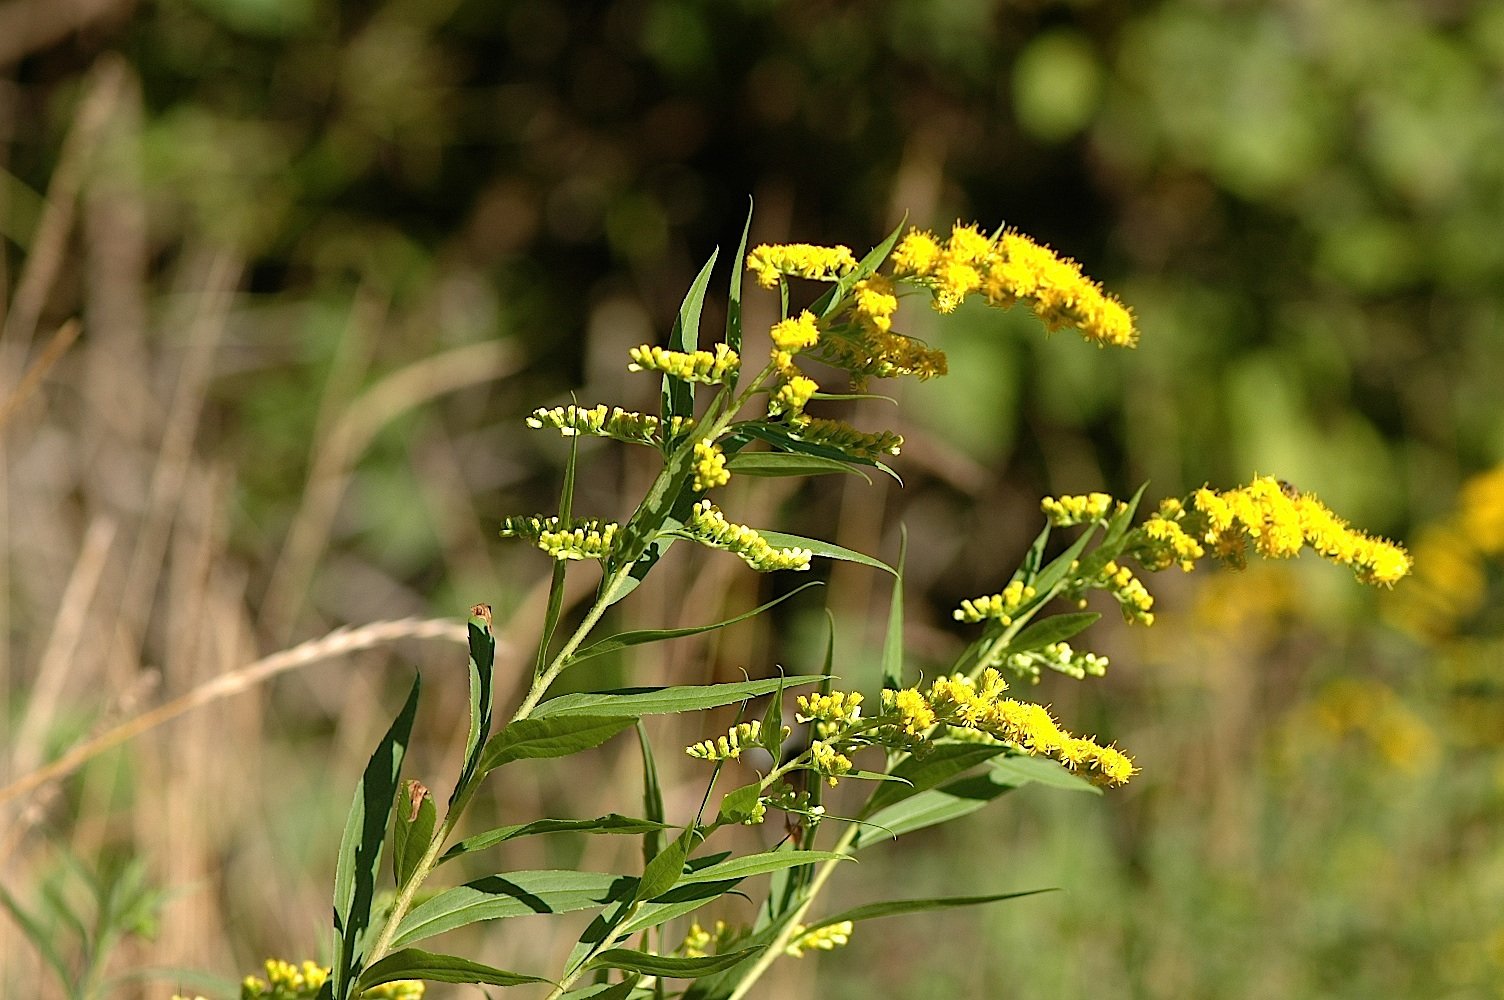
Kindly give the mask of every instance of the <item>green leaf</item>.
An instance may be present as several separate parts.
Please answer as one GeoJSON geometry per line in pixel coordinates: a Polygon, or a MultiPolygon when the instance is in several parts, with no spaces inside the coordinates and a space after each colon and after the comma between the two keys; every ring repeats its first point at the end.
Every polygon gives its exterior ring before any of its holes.
{"type": "Polygon", "coordinates": [[[850,855],[838,852],[806,850],[776,850],[757,854],[738,856],[687,874],[680,881],[682,885],[744,878],[775,871],[812,864],[824,861],[851,860],[850,855]]]}
{"type": "Polygon", "coordinates": [[[394,880],[398,887],[405,885],[429,846],[436,824],[436,811],[430,791],[417,780],[402,781],[403,794],[399,796],[394,808],[393,849],[394,880]]]}
{"type": "Polygon", "coordinates": [[[792,687],[816,683],[823,679],[817,676],[795,676],[697,686],[655,687],[599,692],[568,694],[540,703],[531,720],[587,716],[636,718],[647,715],[681,713],[719,707],[767,694],[783,686],[792,687]]]}
{"type": "Polygon", "coordinates": [[[663,797],[654,755],[643,723],[638,719],[635,724],[642,758],[644,781],[644,811],[648,821],[656,825],[657,829],[644,831],[642,844],[644,865],[662,850],[665,813],[663,797]]]}
{"type": "Polygon", "coordinates": [[[739,879],[686,885],[681,883],[656,899],[639,905],[636,913],[619,927],[617,933],[624,937],[646,928],[654,927],[694,911],[730,892],[738,885],[739,879]]]}
{"type": "Polygon", "coordinates": [[[402,921],[393,945],[399,947],[460,927],[477,922],[543,913],[561,913],[603,906],[630,895],[636,885],[637,879],[613,874],[575,871],[520,871],[485,877],[444,891],[413,908],[402,921]]]}
{"type": "Polygon", "coordinates": [[[867,254],[853,271],[843,277],[811,306],[811,311],[824,320],[838,310],[844,298],[857,283],[871,276],[886,259],[906,222],[906,217],[887,237],[867,254]]]}
{"type": "Polygon", "coordinates": [[[877,559],[826,541],[780,532],[759,529],[759,532],[768,543],[779,548],[807,548],[816,556],[852,562],[878,569],[895,576],[899,575],[896,570],[877,559]]]}
{"type": "Polygon", "coordinates": [[[772,444],[782,452],[786,452],[827,459],[846,465],[858,465],[876,468],[888,475],[902,486],[902,480],[892,468],[880,461],[844,451],[829,445],[802,440],[791,435],[784,425],[757,420],[735,424],[738,434],[757,438],[772,444]]]}
{"type": "Polygon", "coordinates": [[[1007,648],[1007,653],[1020,653],[1039,649],[1070,638],[1084,630],[1097,621],[1102,616],[1094,611],[1057,615],[1032,623],[1011,640],[1007,648]]]}
{"type": "Polygon", "coordinates": [[[394,981],[414,979],[448,983],[467,983],[503,986],[511,986],[549,981],[541,978],[509,972],[454,956],[433,953],[411,948],[392,952],[368,968],[361,976],[357,984],[357,992],[394,981]]]}
{"type": "Polygon", "coordinates": [[[637,976],[616,984],[595,984],[562,994],[557,1000],[627,1000],[636,988],[637,976]]]}
{"type": "MultiPolygon", "coordinates": [[[[711,255],[690,287],[682,303],[670,335],[668,349],[675,351],[691,353],[698,349],[699,328],[702,308],[712,271],[718,255],[718,248],[711,255]]],[[[693,417],[694,401],[692,384],[665,374],[662,383],[662,402],[661,414],[665,427],[676,417],[693,417]]],[[[673,447],[672,443],[665,437],[664,450],[673,447]]]]}
{"type": "Polygon", "coordinates": [[[857,475],[871,485],[872,479],[847,460],[814,455],[780,452],[739,452],[727,462],[727,467],[733,474],[758,477],[800,477],[839,473],[857,475]]]}
{"type": "Polygon", "coordinates": [[[666,892],[680,881],[689,847],[692,831],[687,831],[666,845],[660,853],[647,863],[633,898],[634,903],[647,900],[666,892]]]}
{"type": "Polygon", "coordinates": [[[728,823],[742,824],[756,816],[756,808],[761,796],[761,783],[755,781],[734,790],[722,798],[718,813],[719,819],[728,823]]]}
{"type": "Polygon", "coordinates": [[[760,950],[752,948],[726,954],[696,958],[684,958],[656,955],[629,949],[611,949],[602,952],[587,962],[585,968],[612,968],[671,978],[692,979],[727,969],[760,950]]]}
{"type": "Polygon", "coordinates": [[[906,758],[891,772],[894,777],[904,779],[908,784],[885,785],[876,790],[862,812],[862,816],[870,816],[880,810],[928,789],[933,788],[975,766],[1006,752],[1006,747],[997,745],[960,743],[938,744],[923,756],[906,758]]]}
{"type": "MultiPolygon", "coordinates": [[[[551,572],[550,587],[544,622],[541,631],[535,662],[535,673],[542,673],[546,666],[550,646],[562,612],[564,589],[568,566],[568,560],[555,560],[551,572]]],[[[566,525],[572,523],[572,504],[576,484],[579,436],[572,436],[561,492],[559,515],[560,524],[566,525]]]]}
{"type": "Polygon", "coordinates": [[[874,813],[865,822],[854,843],[857,850],[921,829],[962,817],[981,808],[994,799],[1025,782],[1012,783],[1004,776],[990,771],[979,775],[964,777],[913,795],[874,813]]]}
{"type": "Polygon", "coordinates": [[[811,931],[848,921],[855,923],[865,920],[910,913],[966,907],[1025,897],[1058,890],[1050,889],[1039,889],[1026,891],[978,896],[922,898],[918,899],[894,900],[856,907],[822,919],[808,926],[807,930],[811,931]]]}
{"type": "Polygon", "coordinates": [[[1038,607],[1053,597],[1068,574],[1095,533],[1096,527],[1089,528],[1069,547],[1040,571],[1031,584],[1036,589],[1036,596],[1032,599],[1031,604],[1038,607]]]}
{"type": "Polygon", "coordinates": [[[772,693],[768,700],[761,723],[761,730],[759,743],[775,761],[781,760],[784,736],[783,711],[784,697],[784,685],[780,684],[772,693]]]}
{"type": "Polygon", "coordinates": [[[907,541],[906,527],[900,525],[900,551],[892,588],[886,634],[881,657],[882,685],[885,690],[900,688],[905,647],[904,630],[904,612],[903,575],[906,561],[907,541]]]}
{"type": "Polygon", "coordinates": [[[504,826],[466,838],[450,847],[439,859],[440,864],[469,853],[474,853],[520,837],[561,832],[607,835],[634,835],[664,829],[665,823],[634,818],[613,813],[594,819],[543,819],[524,824],[504,826]]]}
{"type": "Polygon", "coordinates": [[[567,756],[600,745],[635,722],[635,717],[628,715],[602,715],[572,714],[567,717],[540,718],[538,713],[533,717],[516,721],[501,730],[489,741],[481,758],[481,771],[486,772],[516,760],[567,756]]]}
{"type": "Polygon", "coordinates": [[[1117,511],[1109,521],[1102,544],[1103,548],[1115,551],[1131,527],[1134,516],[1140,504],[1148,484],[1146,481],[1126,503],[1123,508],[1117,511]]]}
{"type": "Polygon", "coordinates": [[[363,964],[363,939],[371,921],[376,882],[389,818],[394,804],[400,772],[418,702],[421,678],[416,675],[404,706],[370,758],[350,808],[339,849],[334,892],[335,929],[338,942],[332,989],[335,1000],[346,1000],[363,964]]]}
{"type": "Polygon", "coordinates": [[[0,904],[6,909],[32,945],[57,977],[59,986],[65,995],[72,993],[73,981],[67,966],[55,947],[55,934],[25,910],[4,886],[0,884],[0,904]]]}
{"type": "Polygon", "coordinates": [[[1056,761],[1043,757],[1016,754],[1005,758],[993,760],[990,764],[991,771],[1001,779],[1015,786],[1031,783],[1036,783],[1058,789],[1085,792],[1100,795],[1102,790],[1087,780],[1072,772],[1056,761]]]}
{"type": "MultiPolygon", "coordinates": [[[[749,957],[737,965],[722,972],[697,979],[682,995],[682,1000],[727,1000],[752,969],[753,964],[749,957]]],[[[752,935],[741,942],[755,954],[770,945],[795,917],[796,910],[791,908],[767,919],[760,918],[758,927],[752,935]]]]}
{"type": "MultiPolygon", "coordinates": [[[[491,630],[489,607],[481,607],[482,615],[472,618],[468,624],[470,700],[470,720],[463,768],[449,803],[451,808],[460,790],[469,784],[479,764],[481,749],[491,733],[492,716],[495,640],[491,630]]],[[[562,595],[562,579],[558,591],[562,595]]],[[[404,884],[400,878],[397,885],[404,884]]]]}
{"type": "Polygon", "coordinates": [[[570,660],[571,665],[637,645],[702,634],[742,622],[758,615],[810,587],[823,585],[821,581],[811,581],[758,607],[731,618],[711,624],[674,629],[644,630],[627,632],[607,637],[580,650],[570,660]]]}
{"type": "MultiPolygon", "coordinates": [[[[742,283],[746,251],[754,205],[749,196],[749,207],[739,245],[732,264],[729,284],[725,339],[728,347],[740,354],[742,349],[743,332],[742,319],[742,283]]],[[[730,386],[734,390],[740,372],[731,375],[730,386]]]]}

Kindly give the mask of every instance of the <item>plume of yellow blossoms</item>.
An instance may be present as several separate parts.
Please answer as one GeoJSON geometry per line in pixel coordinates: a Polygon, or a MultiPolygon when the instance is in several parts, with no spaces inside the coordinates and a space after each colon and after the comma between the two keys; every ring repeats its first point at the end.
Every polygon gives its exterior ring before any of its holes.
{"type": "Polygon", "coordinates": [[[774,288],[785,277],[796,277],[814,280],[835,281],[856,268],[858,263],[849,248],[842,246],[828,247],[806,244],[760,245],[747,254],[747,267],[755,274],[759,284],[765,288],[774,288]]]}
{"type": "Polygon", "coordinates": [[[1206,522],[1205,540],[1221,559],[1241,566],[1248,545],[1265,558],[1290,558],[1307,546],[1329,561],[1349,566],[1361,582],[1391,586],[1410,571],[1411,560],[1404,548],[1390,541],[1361,532],[1327,508],[1315,495],[1300,493],[1272,477],[1258,477],[1245,487],[1220,493],[1206,487],[1193,494],[1192,505],[1206,522]]]}
{"type": "Polygon", "coordinates": [[[1023,301],[1028,304],[1051,331],[1070,326],[1096,345],[1134,347],[1139,336],[1131,312],[1118,299],[1103,292],[1102,287],[1084,275],[1075,261],[1063,258],[1018,231],[1004,231],[995,241],[973,225],[957,225],[943,243],[931,232],[914,229],[899,242],[891,255],[895,276],[911,278],[931,291],[933,307],[940,312],[953,312],[970,294],[980,291],[990,305],[1005,309],[1023,301]]]}

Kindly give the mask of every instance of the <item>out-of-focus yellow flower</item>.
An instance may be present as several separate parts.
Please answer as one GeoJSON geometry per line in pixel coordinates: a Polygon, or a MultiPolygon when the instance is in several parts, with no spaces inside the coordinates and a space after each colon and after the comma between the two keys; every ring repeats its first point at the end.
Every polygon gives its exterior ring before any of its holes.
{"type": "Polygon", "coordinates": [[[852,921],[847,920],[806,931],[803,925],[796,926],[793,931],[793,936],[784,952],[792,957],[802,957],[806,951],[815,950],[829,951],[848,943],[854,926],[852,921]]]}
{"type": "Polygon", "coordinates": [[[1041,500],[1041,508],[1051,525],[1058,527],[1088,523],[1104,519],[1115,506],[1113,498],[1106,493],[1094,492],[1086,495],[1066,495],[1056,498],[1047,496],[1041,500]]]}

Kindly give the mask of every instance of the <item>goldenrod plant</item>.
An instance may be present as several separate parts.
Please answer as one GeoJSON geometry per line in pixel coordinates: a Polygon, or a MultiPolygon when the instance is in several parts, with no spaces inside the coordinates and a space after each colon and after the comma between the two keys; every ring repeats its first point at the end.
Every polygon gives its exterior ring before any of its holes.
{"type": "Polygon", "coordinates": [[[716,257],[699,272],[666,344],[633,347],[628,367],[661,376],[661,407],[650,415],[599,404],[538,408],[525,421],[533,429],[607,438],[656,451],[662,465],[642,500],[622,521],[574,510],[577,450],[570,450],[558,512],[509,516],[500,534],[538,547],[556,562],[530,684],[501,726],[492,719],[494,640],[488,608],[478,605],[469,624],[471,709],[464,759],[446,806],[402,771],[419,695],[418,681],[357,785],[339,853],[334,899],[335,948],[327,964],[274,962],[244,983],[244,998],[416,997],[424,981],[519,986],[557,998],[731,1000],[748,996],[774,961],[839,948],[870,918],[1003,901],[1021,893],[997,891],[952,898],[896,899],[843,910],[823,898],[835,875],[866,848],[968,815],[1027,782],[1078,790],[1112,789],[1134,778],[1135,760],[1109,738],[1081,735],[1024,691],[1046,668],[1078,679],[1102,675],[1108,659],[1071,643],[1101,616],[1084,608],[1091,591],[1106,591],[1130,624],[1152,625],[1154,601],[1143,575],[1214,559],[1240,568],[1250,555],[1283,560],[1308,548],[1373,584],[1390,586],[1410,569],[1404,548],[1353,528],[1313,496],[1266,475],[1232,489],[1201,488],[1136,521],[1142,491],[1126,500],[1099,493],[1043,499],[1043,526],[1016,569],[998,575],[997,590],[963,600],[953,616],[974,638],[948,668],[923,680],[905,667],[901,555],[896,566],[825,541],[742,524],[713,497],[736,476],[799,476],[849,470],[889,472],[904,443],[891,429],[860,429],[838,419],[842,393],[880,379],[944,376],[944,351],[901,330],[905,300],[917,297],[945,315],[973,296],[998,309],[1026,304],[1049,330],[1072,329],[1096,347],[1133,347],[1140,335],[1131,311],[1069,261],[1019,232],[957,224],[947,236],[902,227],[860,259],[847,248],[795,244],[737,249],[724,336],[707,348],[700,344],[701,309],[716,257]],[[595,637],[610,607],[628,597],[669,547],[682,541],[734,554],[757,572],[806,572],[818,560],[852,561],[893,578],[892,605],[879,672],[828,656],[819,674],[620,690],[559,690],[560,677],[602,654],[716,629],[766,611],[804,588],[724,622],[595,637]],[[525,782],[528,760],[566,756],[635,735],[644,764],[644,816],[574,819],[513,816],[509,826],[461,835],[466,809],[493,772],[525,782]],[[441,865],[516,838],[562,831],[640,835],[645,863],[633,871],[506,871],[460,885],[435,887],[441,865]],[[432,938],[476,922],[585,910],[595,915],[561,968],[510,971],[430,950],[432,938]],[[705,767],[705,798],[694,814],[670,815],[659,792],[644,717],[735,706],[743,715],[722,734],[679,750],[705,767]],[[742,336],[742,272],[780,297],[767,358],[757,358],[742,336]],[[573,631],[561,632],[565,576],[584,561],[599,564],[600,583],[573,631]],[[744,926],[695,923],[696,910],[729,893],[753,897],[757,915],[744,926]],[[722,828],[766,824],[777,846],[752,853],[727,852],[722,828]],[[717,787],[726,761],[766,760],[758,780],[727,790],[717,787]],[[841,814],[826,807],[831,788],[866,784],[865,800],[841,798],[841,814]],[[383,892],[383,856],[390,858],[394,884],[383,892]]]}

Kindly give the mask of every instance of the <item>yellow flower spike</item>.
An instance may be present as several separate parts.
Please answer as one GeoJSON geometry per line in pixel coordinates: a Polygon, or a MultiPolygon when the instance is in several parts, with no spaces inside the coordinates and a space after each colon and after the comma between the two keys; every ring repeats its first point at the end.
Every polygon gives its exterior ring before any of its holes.
{"type": "Polygon", "coordinates": [[[815,318],[808,310],[803,310],[798,316],[785,319],[773,325],[769,332],[776,349],[791,354],[813,347],[820,341],[820,331],[815,318]]]}
{"type": "Polygon", "coordinates": [[[739,759],[745,746],[758,744],[761,733],[761,722],[756,720],[734,726],[728,733],[713,740],[708,740],[686,747],[685,752],[690,757],[713,762],[739,759]]]}
{"type": "Polygon", "coordinates": [[[838,778],[852,771],[853,763],[849,758],[837,751],[828,742],[816,740],[811,743],[809,750],[811,764],[815,771],[826,778],[828,784],[833,787],[838,784],[838,778]]]}
{"type": "Polygon", "coordinates": [[[1084,338],[1100,346],[1134,347],[1139,337],[1131,312],[1116,299],[1103,293],[1101,287],[1083,275],[1075,262],[1060,257],[1021,233],[1007,232],[1001,237],[987,261],[985,273],[981,277],[981,289],[989,304],[1004,309],[1026,300],[1050,330],[1068,326],[1077,329],[1084,338]]]}
{"type": "Polygon", "coordinates": [[[893,266],[895,274],[905,275],[928,276],[942,259],[943,251],[934,234],[917,228],[912,230],[899,241],[889,258],[893,266]]]}
{"type": "Polygon", "coordinates": [[[776,416],[787,414],[797,416],[802,414],[805,407],[819,387],[814,380],[801,374],[796,374],[789,378],[772,396],[769,403],[769,416],[776,416]]]}
{"type": "Polygon", "coordinates": [[[557,516],[509,516],[503,522],[500,532],[502,538],[520,538],[531,542],[556,560],[602,559],[609,555],[620,527],[616,522],[582,518],[564,525],[557,516]]]}
{"type": "Polygon", "coordinates": [[[832,447],[858,458],[874,460],[899,454],[903,439],[900,435],[885,431],[872,434],[859,431],[844,422],[802,415],[789,423],[794,436],[803,441],[832,447]]]}
{"type": "Polygon", "coordinates": [[[752,568],[762,572],[781,570],[809,570],[814,553],[805,548],[775,548],[753,528],[728,521],[717,507],[708,500],[702,500],[694,506],[683,528],[684,533],[707,547],[731,551],[737,555],[752,568]]]}
{"type": "Polygon", "coordinates": [[[1063,527],[1103,520],[1113,508],[1115,502],[1109,494],[1097,492],[1084,495],[1065,495],[1057,498],[1046,497],[1041,500],[1041,509],[1053,527],[1063,527]]]}
{"type": "Polygon", "coordinates": [[[977,224],[962,225],[958,223],[953,228],[947,242],[946,251],[951,260],[966,265],[977,265],[983,263],[992,254],[994,245],[992,239],[981,231],[977,224]]]}
{"type": "Polygon", "coordinates": [[[956,620],[971,623],[992,619],[1007,625],[1012,624],[1012,615],[1034,598],[1036,593],[1034,588],[1025,586],[1021,581],[1014,581],[997,594],[980,596],[962,601],[960,606],[952,614],[956,620]]]}
{"type": "MultiPolygon", "coordinates": [[[[608,410],[604,403],[593,407],[571,405],[548,408],[540,407],[525,419],[528,427],[535,429],[554,428],[564,436],[590,435],[610,438],[628,443],[657,445],[663,442],[662,423],[659,418],[618,407],[608,410]]],[[[669,437],[674,437],[693,426],[693,418],[673,417],[669,427],[669,437]]]]}
{"type": "Polygon", "coordinates": [[[758,283],[765,288],[774,288],[785,276],[824,281],[836,281],[857,267],[857,260],[846,246],[827,247],[807,244],[759,245],[747,255],[746,267],[756,275],[758,283]]]}
{"type": "Polygon", "coordinates": [[[897,691],[887,690],[882,691],[883,713],[896,715],[896,725],[905,735],[913,736],[921,735],[936,724],[936,713],[924,695],[916,687],[897,691]]]}
{"type": "Polygon", "coordinates": [[[656,346],[643,345],[630,349],[628,371],[656,371],[684,381],[715,385],[719,384],[731,373],[740,368],[740,357],[724,343],[716,343],[714,351],[697,351],[690,353],[672,351],[656,346]]]}
{"type": "Polygon", "coordinates": [[[875,275],[856,284],[853,288],[854,314],[859,323],[870,331],[885,334],[891,331],[892,317],[898,309],[899,304],[892,281],[880,275],[875,275]]]}
{"type": "Polygon", "coordinates": [[[724,485],[730,481],[731,475],[727,468],[725,455],[719,446],[705,441],[699,441],[694,444],[694,471],[692,487],[696,492],[703,492],[724,485]]]}
{"type": "Polygon", "coordinates": [[[863,695],[858,692],[847,692],[835,691],[828,694],[817,693],[797,697],[799,709],[795,718],[802,723],[814,721],[847,724],[854,722],[861,718],[863,695]]]}
{"type": "Polygon", "coordinates": [[[816,928],[808,932],[803,925],[796,925],[793,932],[793,937],[785,948],[785,953],[794,958],[802,957],[806,951],[817,950],[829,951],[848,943],[854,926],[852,921],[848,920],[816,928]]]}

